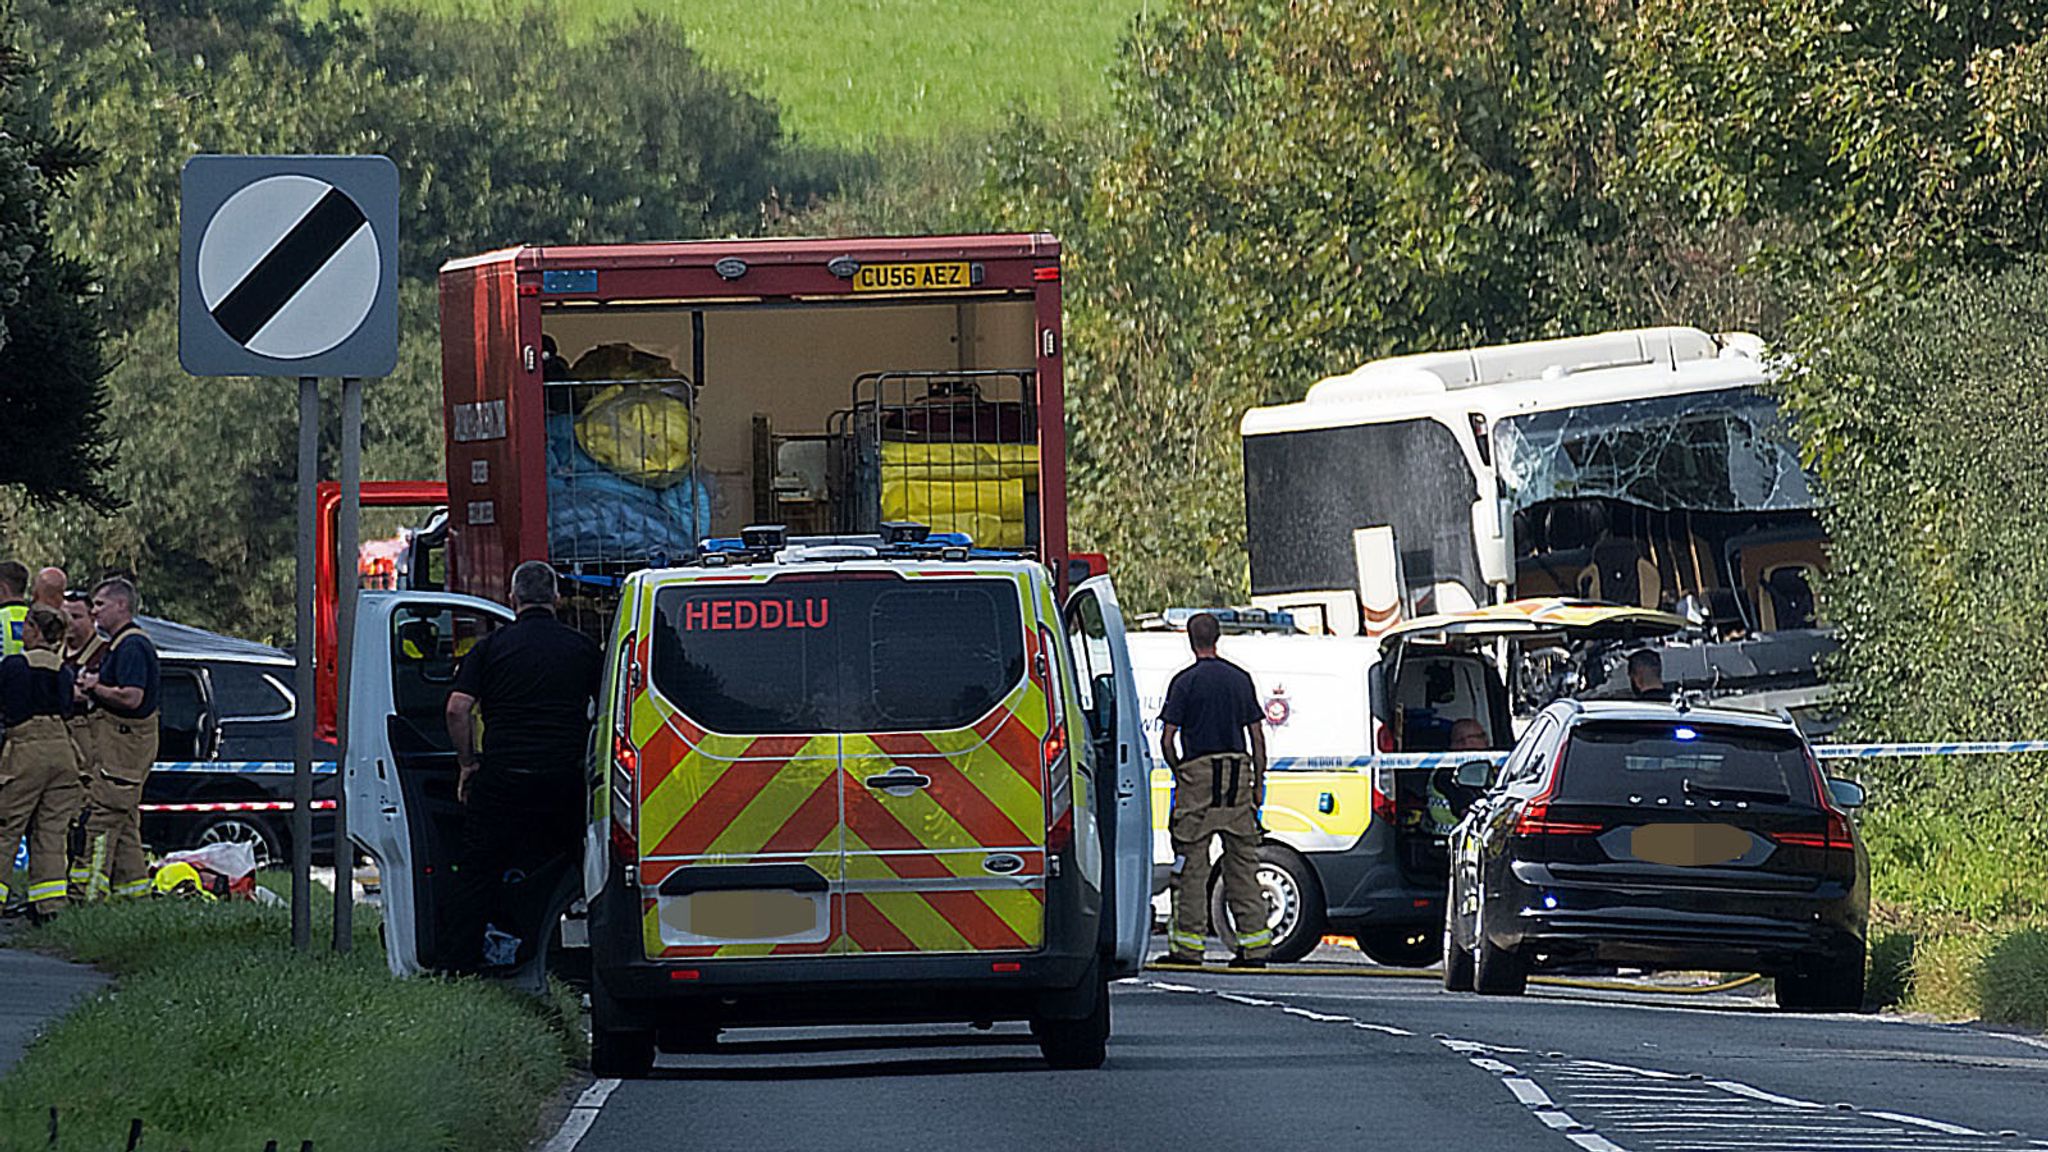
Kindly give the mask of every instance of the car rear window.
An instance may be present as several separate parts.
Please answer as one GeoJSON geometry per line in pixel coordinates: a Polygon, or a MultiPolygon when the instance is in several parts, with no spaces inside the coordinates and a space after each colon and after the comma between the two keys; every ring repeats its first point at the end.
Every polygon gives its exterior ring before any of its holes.
{"type": "Polygon", "coordinates": [[[1009,579],[917,579],[851,577],[837,580],[776,581],[739,587],[697,583],[657,591],[652,677],[657,688],[693,720],[713,730],[747,735],[956,729],[967,726],[994,707],[1024,677],[1025,651],[1017,586],[1009,579]]]}
{"type": "Polygon", "coordinates": [[[1556,794],[1562,800],[1585,803],[1637,803],[1662,799],[1670,801],[1727,799],[1812,805],[1816,802],[1813,777],[1801,739],[1792,732],[1672,721],[1588,722],[1572,728],[1556,794]]]}

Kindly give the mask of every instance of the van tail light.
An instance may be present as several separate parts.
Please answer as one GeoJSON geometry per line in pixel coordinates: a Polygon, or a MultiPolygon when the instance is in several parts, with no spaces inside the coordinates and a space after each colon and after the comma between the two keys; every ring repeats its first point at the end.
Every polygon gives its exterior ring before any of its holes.
{"type": "Polygon", "coordinates": [[[624,865],[637,863],[638,854],[634,826],[637,822],[637,779],[640,762],[639,751],[624,734],[615,732],[612,753],[613,764],[611,840],[615,862],[624,865]]]}
{"type": "Polygon", "coordinates": [[[1048,829],[1046,841],[1046,850],[1048,854],[1060,854],[1072,846],[1074,835],[1074,809],[1070,803],[1055,819],[1048,829]]]}
{"type": "Polygon", "coordinates": [[[1049,731],[1042,743],[1043,764],[1048,774],[1052,771],[1065,751],[1066,736],[1063,725],[1054,725],[1049,731]]]}
{"type": "Polygon", "coordinates": [[[1592,821],[1575,821],[1554,819],[1549,816],[1549,803],[1539,800],[1531,803],[1518,817],[1513,827],[1513,834],[1517,836],[1597,836],[1607,829],[1603,823],[1592,821]]]}
{"type": "MultiPolygon", "coordinates": [[[[1376,763],[1370,771],[1370,800],[1372,817],[1393,824],[1398,814],[1396,796],[1395,768],[1376,763]]],[[[1383,737],[1387,729],[1382,728],[1383,737]]]]}
{"type": "Polygon", "coordinates": [[[1396,750],[1393,730],[1390,725],[1374,722],[1375,736],[1375,745],[1381,753],[1391,753],[1396,750]]]}
{"type": "Polygon", "coordinates": [[[622,866],[630,866],[637,863],[637,846],[630,830],[614,820],[610,827],[610,842],[613,859],[613,863],[622,866]]]}

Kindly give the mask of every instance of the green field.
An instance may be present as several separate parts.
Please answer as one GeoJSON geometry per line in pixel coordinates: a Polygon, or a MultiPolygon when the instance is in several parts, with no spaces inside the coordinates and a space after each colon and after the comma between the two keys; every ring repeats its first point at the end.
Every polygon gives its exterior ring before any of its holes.
{"type": "MultiPolygon", "coordinates": [[[[578,30],[588,30],[644,11],[677,20],[706,60],[743,78],[782,107],[784,126],[799,139],[837,145],[862,145],[889,138],[929,139],[997,124],[1008,110],[1020,106],[1040,115],[1086,115],[1105,107],[1109,94],[1107,71],[1132,18],[1169,0],[1037,0],[1033,4],[986,0],[574,0],[559,5],[578,30]]],[[[356,9],[403,4],[439,10],[490,12],[517,0],[344,0],[356,9]]],[[[326,0],[307,0],[308,9],[324,9],[326,0]]]]}

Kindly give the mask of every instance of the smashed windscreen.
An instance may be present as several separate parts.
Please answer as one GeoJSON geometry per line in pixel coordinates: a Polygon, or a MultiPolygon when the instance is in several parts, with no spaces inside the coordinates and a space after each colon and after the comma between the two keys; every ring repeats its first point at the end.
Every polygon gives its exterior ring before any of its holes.
{"type": "Polygon", "coordinates": [[[1493,428],[1500,474],[1515,509],[1525,509],[1545,501],[1606,498],[1660,510],[1739,512],[1804,509],[1816,506],[1810,487],[1773,399],[1752,389],[1745,388],[1574,407],[1501,418],[1493,428]]]}

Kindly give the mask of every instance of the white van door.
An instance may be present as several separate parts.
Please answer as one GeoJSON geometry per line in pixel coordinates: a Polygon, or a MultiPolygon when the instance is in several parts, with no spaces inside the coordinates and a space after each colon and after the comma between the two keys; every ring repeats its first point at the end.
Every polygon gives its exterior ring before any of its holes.
{"type": "Polygon", "coordinates": [[[1151,929],[1150,874],[1152,848],[1149,757],[1144,738],[1142,710],[1126,641],[1124,618],[1109,576],[1096,576],[1080,584],[1067,601],[1066,622],[1084,705],[1094,737],[1098,781],[1097,814],[1111,866],[1105,872],[1106,899],[1113,908],[1113,976],[1133,975],[1142,968],[1151,929]]]}
{"type": "Polygon", "coordinates": [[[376,863],[381,879],[385,949],[390,969],[400,977],[441,966],[445,946],[435,927],[454,887],[452,867],[459,851],[462,809],[455,795],[457,763],[444,723],[446,700],[460,660],[479,638],[513,619],[509,610],[487,601],[448,593],[363,593],[359,602],[349,683],[349,738],[343,785],[347,791],[348,834],[376,863]]]}

